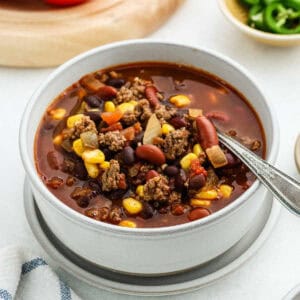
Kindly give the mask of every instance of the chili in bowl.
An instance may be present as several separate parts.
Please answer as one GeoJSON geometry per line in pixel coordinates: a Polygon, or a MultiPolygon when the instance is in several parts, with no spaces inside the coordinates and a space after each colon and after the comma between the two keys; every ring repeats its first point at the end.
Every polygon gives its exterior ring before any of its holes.
{"type": "Polygon", "coordinates": [[[187,269],[208,261],[226,251],[246,233],[262,203],[262,189],[251,172],[218,141],[214,125],[232,135],[259,155],[274,159],[277,148],[274,116],[260,91],[246,72],[227,59],[208,51],[180,45],[147,41],[131,41],[98,48],[75,58],[58,69],[33,97],[25,113],[21,128],[21,151],[24,165],[32,186],[37,205],[51,230],[68,248],[92,262],[106,268],[142,275],[160,275],[187,269]],[[190,249],[198,249],[199,255],[195,258],[190,257],[190,249]],[[178,246],[181,251],[169,252],[178,246]]]}

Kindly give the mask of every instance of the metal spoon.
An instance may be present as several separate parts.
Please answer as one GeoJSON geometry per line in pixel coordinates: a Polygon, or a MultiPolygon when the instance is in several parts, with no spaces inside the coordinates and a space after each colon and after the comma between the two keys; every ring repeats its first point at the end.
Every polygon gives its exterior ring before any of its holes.
{"type": "Polygon", "coordinates": [[[217,130],[218,136],[221,143],[223,144],[237,156],[256,176],[274,196],[276,198],[289,210],[296,215],[300,216],[300,183],[286,174],[274,167],[235,140],[227,135],[217,130]]]}

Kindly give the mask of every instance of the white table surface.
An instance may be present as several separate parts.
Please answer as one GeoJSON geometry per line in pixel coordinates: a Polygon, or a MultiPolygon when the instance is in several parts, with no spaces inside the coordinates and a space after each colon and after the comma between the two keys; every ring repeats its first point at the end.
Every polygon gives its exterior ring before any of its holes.
{"type": "MultiPolygon", "coordinates": [[[[151,36],[165,40],[180,41],[189,44],[208,47],[227,55],[246,67],[255,77],[265,93],[274,106],[277,112],[280,126],[280,150],[277,165],[291,175],[299,178],[294,162],[293,151],[295,140],[300,128],[300,48],[274,48],[263,45],[249,39],[234,28],[224,18],[217,6],[216,0],[187,0],[181,9],[158,31],[151,36]]],[[[19,69],[0,67],[0,90],[1,102],[0,123],[1,133],[0,160],[1,164],[0,179],[1,202],[0,213],[0,247],[17,243],[35,250],[40,256],[45,254],[34,238],[26,221],[23,208],[23,188],[24,172],[19,155],[18,144],[18,132],[21,115],[28,100],[33,92],[52,70],[48,69],[19,69]]],[[[225,278],[210,286],[193,293],[165,298],[173,300],[192,299],[280,299],[292,288],[300,282],[300,220],[286,211],[282,210],[279,220],[269,239],[254,257],[236,271],[225,278]]],[[[90,288],[77,280],[64,276],[65,279],[76,292],[84,299],[135,299],[135,297],[118,295],[90,288]]]]}

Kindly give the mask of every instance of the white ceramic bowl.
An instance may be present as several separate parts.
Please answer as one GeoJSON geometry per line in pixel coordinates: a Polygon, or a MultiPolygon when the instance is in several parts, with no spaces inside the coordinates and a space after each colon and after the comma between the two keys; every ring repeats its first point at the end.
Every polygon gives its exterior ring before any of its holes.
{"type": "Polygon", "coordinates": [[[260,42],[274,46],[283,46],[283,47],[300,45],[300,34],[291,34],[287,35],[270,33],[255,29],[247,25],[247,14],[246,10],[239,2],[239,0],[218,0],[219,6],[222,12],[225,16],[234,26],[247,35],[260,42]]]}
{"type": "Polygon", "coordinates": [[[33,148],[35,133],[42,116],[48,105],[60,92],[87,73],[114,65],[132,62],[149,61],[175,62],[201,68],[222,78],[240,90],[250,101],[261,119],[266,133],[267,145],[267,157],[269,162],[274,163],[277,154],[278,142],[278,134],[277,125],[274,114],[262,93],[246,70],[231,60],[209,50],[195,48],[177,44],[144,40],[134,40],[109,45],[97,48],[83,54],[69,61],[54,71],[33,96],[28,105],[24,114],[20,130],[20,148],[22,160],[38,206],[49,227],[63,243],[77,254],[94,263],[104,267],[122,272],[132,273],[142,275],[160,275],[184,270],[205,263],[223,253],[231,247],[245,235],[255,220],[256,215],[262,204],[262,187],[257,181],[240,197],[235,201],[221,210],[203,219],[178,226],[158,228],[132,229],[120,227],[96,221],[76,212],[61,202],[48,190],[39,177],[35,169],[33,148]]]}

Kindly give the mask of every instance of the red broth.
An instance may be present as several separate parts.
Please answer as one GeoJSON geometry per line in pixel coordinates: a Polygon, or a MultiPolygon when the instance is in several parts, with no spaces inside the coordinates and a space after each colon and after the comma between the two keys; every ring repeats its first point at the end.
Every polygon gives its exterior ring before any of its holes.
{"type": "MultiPolygon", "coordinates": [[[[75,83],[60,94],[49,106],[42,119],[35,138],[35,160],[38,173],[51,192],[61,201],[78,212],[98,220],[118,225],[129,226],[124,220],[133,222],[135,227],[158,227],[182,224],[218,211],[236,199],[254,183],[256,177],[237,158],[221,146],[222,150],[233,164],[215,169],[207,158],[201,158],[197,171],[206,180],[197,191],[191,189],[191,179],[195,174],[185,170],[185,184],[182,190],[178,189],[178,177],[166,175],[165,166],[175,166],[177,170],[182,170],[181,159],[192,151],[192,146],[198,142],[194,127],[194,121],[187,116],[189,108],[200,108],[223,131],[228,132],[263,158],[265,151],[265,140],[263,128],[257,115],[245,97],[233,87],[219,78],[204,71],[181,65],[153,62],[143,62],[117,66],[92,73],[75,83]],[[89,97],[97,95],[98,109],[85,104],[84,114],[92,110],[100,115],[103,111],[105,102],[112,101],[118,106],[116,97],[107,98],[99,93],[99,86],[114,85],[120,99],[127,100],[125,92],[120,91],[121,85],[128,92],[126,81],[132,83],[137,76],[148,85],[154,86],[158,93],[160,106],[164,105],[176,112],[172,118],[160,122],[170,124],[177,115],[188,119],[186,128],[176,129],[180,134],[186,129],[189,135],[188,142],[184,151],[173,159],[166,159],[166,164],[149,166],[149,161],[145,161],[136,155],[136,150],[139,144],[136,140],[126,140],[122,147],[129,146],[135,151],[135,162],[127,166],[122,159],[123,148],[113,152],[106,148],[111,145],[100,145],[99,149],[112,158],[119,162],[120,168],[119,174],[124,174],[126,187],[118,188],[103,192],[103,178],[105,170],[100,168],[97,178],[77,176],[65,166],[64,160],[70,159],[79,164],[79,172],[84,166],[81,159],[72,152],[68,152],[60,145],[55,145],[52,140],[66,131],[70,135],[68,129],[65,129],[68,117],[82,111],[82,103],[93,102],[89,97]],[[144,165],[144,168],[156,171],[160,177],[157,187],[166,193],[161,197],[155,194],[151,200],[151,185],[140,168],[137,177],[131,178],[128,169],[137,164],[144,165]],[[123,198],[134,198],[143,209],[135,214],[130,213],[123,207],[123,198]],[[175,95],[186,95],[190,100],[189,106],[178,108],[170,102],[170,98],[175,95]],[[212,189],[218,193],[217,198],[212,200],[197,198],[198,192],[212,189]],[[61,120],[55,120],[52,113],[58,108],[66,109],[66,113],[61,120]],[[81,199],[73,190],[88,186],[88,193],[81,199]],[[147,200],[137,195],[136,188],[141,184],[148,194],[144,196],[147,200]],[[230,196],[224,197],[219,188],[224,185],[232,189],[230,196]],[[201,200],[196,206],[191,204],[192,199],[201,200]],[[172,190],[175,200],[170,202],[172,190]],[[205,174],[208,169],[213,176],[205,174]],[[208,181],[213,181],[208,187],[208,181]]],[[[100,120],[96,131],[102,138],[98,140],[102,143],[105,134],[98,133],[109,125],[100,120]]],[[[165,150],[167,136],[161,136],[156,147],[165,150]]],[[[138,117],[135,123],[140,123],[140,130],[144,133],[148,121],[142,120],[138,117]]],[[[135,93],[137,102],[145,98],[145,91],[135,93]]],[[[125,126],[121,118],[122,130],[136,125],[125,126]]],[[[150,106],[150,110],[155,113],[157,109],[150,106]]],[[[173,139],[175,148],[177,139],[173,139]]],[[[201,186],[198,179],[196,186],[201,186]]]]}

